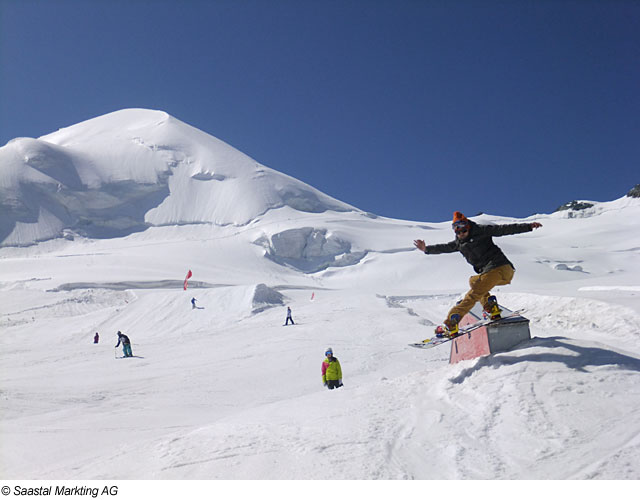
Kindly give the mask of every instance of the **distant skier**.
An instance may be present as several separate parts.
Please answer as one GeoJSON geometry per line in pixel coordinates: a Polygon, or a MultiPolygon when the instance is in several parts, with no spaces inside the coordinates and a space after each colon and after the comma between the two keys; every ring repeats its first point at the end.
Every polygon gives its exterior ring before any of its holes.
{"type": "Polygon", "coordinates": [[[321,367],[322,379],[324,386],[331,390],[338,388],[343,386],[342,381],[342,375],[341,366],[337,358],[333,357],[333,352],[330,346],[325,353],[326,358],[323,362],[321,367]]]}
{"type": "Polygon", "coordinates": [[[191,300],[192,305],[192,309],[195,309],[196,307],[196,300],[197,299],[193,298],[191,300]]]}
{"type": "Polygon", "coordinates": [[[511,284],[515,269],[513,265],[506,257],[499,247],[493,243],[492,237],[516,234],[531,231],[542,226],[539,222],[498,225],[481,225],[469,220],[460,212],[455,211],[452,226],[457,238],[449,243],[430,245],[426,245],[423,240],[414,240],[415,247],[427,254],[434,254],[451,253],[459,251],[479,275],[470,277],[469,281],[471,288],[464,298],[449,311],[443,325],[436,326],[436,336],[456,336],[459,330],[458,325],[461,318],[471,310],[476,303],[480,301],[484,309],[492,319],[499,319],[501,312],[495,297],[489,293],[495,286],[511,284]]]}
{"type": "Polygon", "coordinates": [[[284,326],[286,326],[290,323],[288,322],[291,321],[291,324],[295,324],[292,318],[292,312],[290,307],[287,307],[287,312],[286,321],[284,326]]]}
{"type": "Polygon", "coordinates": [[[94,338],[94,344],[98,344],[99,342],[99,334],[100,333],[96,332],[94,338]]]}
{"type": "Polygon", "coordinates": [[[130,340],[128,336],[121,333],[121,331],[117,331],[118,338],[118,342],[116,346],[115,345],[116,349],[122,342],[124,358],[125,357],[133,357],[132,353],[131,344],[130,340]]]}

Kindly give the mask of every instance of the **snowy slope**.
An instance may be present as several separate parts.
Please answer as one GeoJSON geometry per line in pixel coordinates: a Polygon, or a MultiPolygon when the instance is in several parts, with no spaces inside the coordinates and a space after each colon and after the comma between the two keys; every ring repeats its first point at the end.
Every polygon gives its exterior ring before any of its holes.
{"type": "MultiPolygon", "coordinates": [[[[64,129],[39,140],[15,140],[0,151],[4,158],[30,142],[63,159],[35,167],[35,161],[3,163],[2,185],[22,189],[20,203],[54,214],[54,206],[87,189],[107,195],[117,182],[161,186],[167,190],[150,209],[123,197],[118,213],[143,225],[116,238],[90,237],[74,226],[65,238],[43,237],[45,224],[20,222],[8,234],[18,239],[28,224],[44,241],[33,245],[0,247],[0,478],[13,479],[639,479],[640,466],[640,202],[627,198],[595,204],[591,212],[540,214],[528,218],[544,224],[538,231],[495,240],[517,267],[514,284],[497,290],[499,300],[510,308],[527,307],[533,339],[512,351],[449,366],[447,347],[421,352],[406,344],[427,337],[465,288],[472,270],[459,255],[426,256],[412,248],[414,238],[440,243],[453,239],[449,222],[402,221],[371,217],[263,166],[163,113],[128,110],[64,129]],[[327,392],[319,378],[325,347],[332,346],[343,367],[345,388],[327,392]],[[135,359],[120,359],[115,346],[117,329],[132,337],[135,359]],[[302,199],[320,199],[322,209],[302,210],[282,193],[298,189],[302,199]],[[218,146],[225,161],[194,165],[186,157],[202,158],[218,146]],[[66,199],[41,186],[59,180],[66,199]],[[287,305],[291,306],[296,325],[283,327],[287,305]],[[242,203],[262,188],[264,196],[256,205],[242,203]],[[194,271],[188,291],[181,289],[187,269],[194,271]],[[192,201],[193,184],[210,191],[192,201]],[[227,189],[235,202],[213,203],[208,197],[225,199],[227,189]],[[115,158],[128,158],[117,168],[110,163],[115,158]],[[101,334],[100,344],[92,344],[95,331],[101,334]],[[197,151],[204,141],[217,146],[197,151]],[[192,296],[200,308],[191,309],[192,296]]],[[[478,223],[508,223],[516,219],[484,215],[474,218],[478,223]]]]}

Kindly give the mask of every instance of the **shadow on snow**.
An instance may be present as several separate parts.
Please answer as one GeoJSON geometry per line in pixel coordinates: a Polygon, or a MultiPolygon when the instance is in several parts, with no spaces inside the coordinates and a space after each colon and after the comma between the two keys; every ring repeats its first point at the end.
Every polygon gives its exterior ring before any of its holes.
{"type": "Polygon", "coordinates": [[[493,368],[525,362],[562,363],[568,368],[576,371],[588,373],[588,367],[616,366],[622,369],[640,372],[640,360],[630,355],[617,352],[608,348],[573,344],[566,337],[551,337],[547,338],[535,338],[522,344],[514,349],[519,351],[534,348],[546,348],[552,350],[568,350],[572,353],[566,353],[549,351],[526,354],[518,356],[510,356],[506,353],[498,353],[480,358],[473,367],[464,369],[459,375],[450,380],[454,383],[461,383],[476,372],[484,368],[493,368]]]}

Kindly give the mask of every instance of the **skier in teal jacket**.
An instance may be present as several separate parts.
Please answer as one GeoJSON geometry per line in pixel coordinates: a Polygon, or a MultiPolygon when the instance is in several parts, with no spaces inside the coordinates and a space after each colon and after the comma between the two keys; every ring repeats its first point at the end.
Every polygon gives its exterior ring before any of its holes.
{"type": "Polygon", "coordinates": [[[132,352],[130,339],[119,331],[117,332],[118,338],[118,342],[116,346],[115,345],[116,349],[122,342],[124,358],[125,357],[133,357],[132,352]]]}

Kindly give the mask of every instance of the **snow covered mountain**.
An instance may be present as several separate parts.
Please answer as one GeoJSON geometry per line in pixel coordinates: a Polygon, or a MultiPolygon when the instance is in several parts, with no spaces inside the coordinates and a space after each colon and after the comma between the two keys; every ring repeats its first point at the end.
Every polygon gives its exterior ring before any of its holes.
{"type": "Polygon", "coordinates": [[[162,112],[139,109],[127,109],[89,120],[37,139],[19,138],[0,148],[0,192],[3,214],[0,230],[0,245],[25,245],[67,234],[77,233],[92,238],[106,238],[122,236],[154,226],[205,223],[220,225],[245,225],[270,210],[286,207],[298,212],[352,211],[356,208],[338,201],[303,183],[262,165],[223,142],[162,112]]]}
{"type": "MultiPolygon", "coordinates": [[[[126,110],[85,122],[38,139],[17,139],[0,149],[1,230],[0,268],[0,479],[45,479],[638,479],[640,466],[640,199],[630,197],[523,219],[544,224],[534,232],[495,239],[517,268],[513,284],[495,290],[501,303],[513,309],[526,307],[533,339],[511,351],[449,366],[447,347],[422,352],[406,345],[427,337],[466,288],[472,270],[458,254],[427,256],[412,248],[414,239],[445,243],[453,238],[450,222],[416,222],[373,217],[258,163],[214,138],[158,111],[126,110]],[[342,365],[345,388],[327,392],[319,378],[325,347],[332,346],[342,365]],[[135,358],[119,360],[115,334],[119,329],[131,337],[135,358]],[[296,325],[283,327],[287,306],[291,306],[296,325]],[[194,271],[187,292],[182,287],[187,269],[194,271]]],[[[486,214],[472,218],[479,223],[508,223],[517,219],[486,214]]]]}

